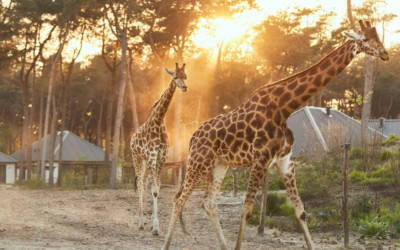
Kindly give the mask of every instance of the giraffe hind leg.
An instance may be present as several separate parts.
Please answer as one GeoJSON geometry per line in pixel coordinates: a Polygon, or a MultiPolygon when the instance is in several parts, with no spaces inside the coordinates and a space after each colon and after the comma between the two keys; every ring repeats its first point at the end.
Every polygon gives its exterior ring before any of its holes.
{"type": "Polygon", "coordinates": [[[228,166],[222,165],[218,165],[213,171],[209,176],[207,184],[207,188],[203,203],[203,207],[213,225],[215,231],[216,231],[220,246],[221,249],[227,249],[227,245],[223,233],[219,219],[218,210],[218,200],[219,192],[222,182],[222,181],[225,176],[228,166]]]}
{"type": "Polygon", "coordinates": [[[294,207],[296,217],[302,230],[308,249],[314,249],[314,246],[311,235],[309,230],[305,219],[306,217],[306,213],[302,202],[297,189],[295,174],[294,166],[293,162],[290,158],[291,156],[291,152],[281,158],[277,161],[277,165],[282,178],[283,178],[286,189],[286,191],[292,202],[294,207]]]}
{"type": "Polygon", "coordinates": [[[181,214],[187,200],[192,193],[195,187],[200,181],[204,176],[200,173],[193,171],[193,168],[189,167],[185,177],[184,183],[183,183],[181,188],[174,197],[174,201],[172,213],[168,230],[162,249],[165,250],[169,249],[169,248],[175,228],[177,220],[179,219],[179,215],[181,214]]]}
{"type": "Polygon", "coordinates": [[[252,169],[251,168],[250,176],[244,203],[243,204],[241,209],[240,226],[235,248],[235,250],[240,250],[241,246],[244,236],[246,224],[248,219],[251,215],[253,209],[255,197],[265,175],[271,162],[271,159],[267,159],[265,160],[256,162],[252,169]]]}

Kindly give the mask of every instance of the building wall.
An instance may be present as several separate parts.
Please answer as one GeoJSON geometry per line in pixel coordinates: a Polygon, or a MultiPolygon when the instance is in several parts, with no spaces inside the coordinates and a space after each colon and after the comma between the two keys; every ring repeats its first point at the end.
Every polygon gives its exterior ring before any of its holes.
{"type": "Polygon", "coordinates": [[[6,184],[14,184],[15,182],[15,164],[6,164],[6,184]]]}

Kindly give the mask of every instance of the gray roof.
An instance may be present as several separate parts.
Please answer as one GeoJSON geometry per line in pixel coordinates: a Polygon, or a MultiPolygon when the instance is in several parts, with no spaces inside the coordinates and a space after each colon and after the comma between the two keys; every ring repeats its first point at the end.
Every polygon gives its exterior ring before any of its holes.
{"type": "Polygon", "coordinates": [[[17,160],[13,158],[12,157],[5,154],[1,152],[0,153],[0,163],[17,163],[17,160]]]}
{"type": "MultiPolygon", "coordinates": [[[[63,145],[62,160],[65,162],[100,162],[104,161],[104,150],[97,146],[68,131],[63,131],[63,137],[62,135],[63,145]]],[[[32,161],[37,161],[39,146],[43,141],[43,138],[32,143],[32,161]]],[[[57,134],[54,152],[55,157],[55,161],[57,161],[59,157],[60,142],[60,138],[61,132],[58,132],[57,134]]],[[[19,160],[21,155],[21,150],[12,154],[14,158],[19,160]]],[[[46,161],[50,160],[49,159],[49,143],[47,147],[46,161]]],[[[46,135],[44,138],[49,142],[50,135],[46,135]]]]}
{"type": "Polygon", "coordinates": [[[370,127],[378,131],[379,131],[385,135],[388,136],[392,134],[400,135],[400,119],[387,119],[381,118],[382,120],[382,125],[380,119],[370,119],[369,122],[369,127],[370,127]]]}
{"type": "MultiPolygon", "coordinates": [[[[352,146],[361,146],[361,123],[345,114],[333,109],[330,110],[330,114],[328,117],[326,108],[307,106],[295,112],[288,118],[287,123],[293,132],[295,137],[293,149],[293,156],[297,156],[301,155],[308,156],[317,156],[335,149],[346,143],[351,143],[352,146]]],[[[385,139],[388,137],[383,135],[378,131],[369,128],[369,141],[385,139]]]]}

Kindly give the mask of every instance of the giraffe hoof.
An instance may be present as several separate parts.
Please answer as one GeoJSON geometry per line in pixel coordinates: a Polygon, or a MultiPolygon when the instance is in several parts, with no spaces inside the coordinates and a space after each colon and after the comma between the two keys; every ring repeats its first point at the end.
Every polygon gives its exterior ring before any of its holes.
{"type": "Polygon", "coordinates": [[[144,226],[142,225],[140,225],[138,229],[140,230],[144,230],[144,226]]]}
{"type": "Polygon", "coordinates": [[[152,230],[152,235],[154,236],[158,236],[159,235],[159,231],[158,230],[154,230],[153,232],[152,230]]]}

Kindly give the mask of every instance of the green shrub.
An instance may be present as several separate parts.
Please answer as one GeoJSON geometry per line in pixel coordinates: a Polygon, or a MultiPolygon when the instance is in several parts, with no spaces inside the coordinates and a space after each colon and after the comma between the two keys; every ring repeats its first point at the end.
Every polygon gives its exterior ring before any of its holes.
{"type": "Polygon", "coordinates": [[[37,174],[33,175],[32,175],[30,180],[24,180],[22,184],[22,188],[25,189],[44,189],[46,186],[45,180],[41,178],[41,176],[37,174]]]}
{"type": "Polygon", "coordinates": [[[67,187],[77,189],[84,189],[85,185],[85,180],[84,175],[79,172],[80,171],[76,172],[73,170],[67,170],[69,171],[65,171],[62,176],[62,182],[64,187],[67,187]]]}
{"type": "Polygon", "coordinates": [[[374,201],[372,197],[366,193],[361,193],[355,197],[355,202],[352,212],[353,215],[357,215],[359,217],[365,216],[365,215],[370,213],[373,209],[374,205],[374,201]]]}
{"type": "Polygon", "coordinates": [[[266,214],[269,215],[280,215],[280,211],[281,205],[285,204],[286,202],[286,196],[284,195],[278,195],[277,193],[269,192],[268,191],[267,198],[267,209],[266,214]]]}
{"type": "Polygon", "coordinates": [[[353,159],[360,159],[364,156],[365,152],[362,148],[358,147],[352,147],[350,150],[350,158],[353,159]]]}
{"type": "Polygon", "coordinates": [[[281,177],[279,176],[277,176],[277,177],[273,179],[274,180],[268,182],[268,190],[280,190],[285,189],[285,186],[283,181],[281,177]]]}
{"type": "Polygon", "coordinates": [[[393,227],[396,232],[396,233],[400,233],[400,203],[396,203],[396,205],[393,212],[389,211],[381,211],[384,209],[380,209],[381,214],[383,214],[381,217],[381,221],[382,221],[393,227]]]}
{"type": "Polygon", "coordinates": [[[252,213],[247,222],[250,224],[254,225],[258,225],[260,221],[260,213],[261,209],[259,204],[254,204],[253,210],[252,213]]]}
{"type": "Polygon", "coordinates": [[[378,168],[378,169],[374,171],[371,173],[371,177],[376,178],[389,179],[391,178],[391,174],[387,168],[378,168]]]}
{"type": "Polygon", "coordinates": [[[358,183],[363,182],[366,178],[366,174],[362,171],[357,170],[353,170],[349,175],[349,182],[352,183],[358,183]]]}
{"type": "Polygon", "coordinates": [[[379,158],[381,161],[385,161],[389,160],[394,159],[398,156],[398,152],[396,150],[392,149],[383,149],[380,153],[379,158]]]}
{"type": "Polygon", "coordinates": [[[293,219],[295,219],[295,214],[293,206],[290,205],[286,203],[282,204],[279,208],[279,214],[277,215],[289,217],[293,219]]]}
{"type": "MultiPolygon", "coordinates": [[[[221,191],[232,191],[233,189],[233,172],[228,172],[223,181],[221,187],[221,191]]],[[[237,186],[238,190],[246,190],[247,186],[247,180],[244,175],[239,172],[237,174],[237,186]]]]}
{"type": "MultiPolygon", "coordinates": [[[[388,180],[386,179],[381,178],[377,177],[368,177],[370,178],[366,178],[362,183],[367,186],[370,186],[376,184],[382,184],[378,186],[382,187],[388,183],[388,180]]],[[[375,187],[379,187],[377,186],[375,185],[375,187]]]]}
{"type": "Polygon", "coordinates": [[[362,159],[351,159],[350,161],[350,165],[352,169],[357,170],[363,171],[364,170],[363,166],[362,159]]]}
{"type": "Polygon", "coordinates": [[[312,217],[308,223],[307,222],[308,226],[308,227],[311,232],[315,232],[320,230],[322,226],[323,223],[319,221],[316,217],[312,217]]]}
{"type": "Polygon", "coordinates": [[[376,236],[379,237],[386,238],[388,237],[390,232],[389,230],[389,226],[385,222],[379,221],[377,216],[372,219],[366,218],[368,219],[362,219],[358,227],[358,230],[362,235],[370,237],[376,236]]]}
{"type": "Polygon", "coordinates": [[[400,143],[400,136],[398,135],[393,134],[389,135],[388,139],[387,139],[383,141],[382,140],[382,145],[385,146],[392,146],[400,143]]]}

